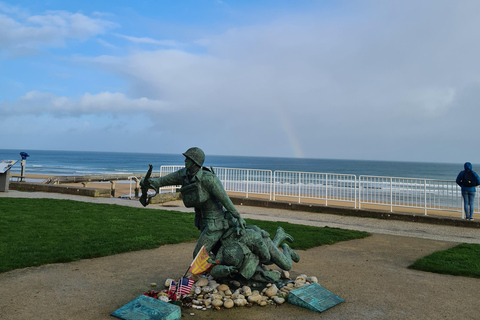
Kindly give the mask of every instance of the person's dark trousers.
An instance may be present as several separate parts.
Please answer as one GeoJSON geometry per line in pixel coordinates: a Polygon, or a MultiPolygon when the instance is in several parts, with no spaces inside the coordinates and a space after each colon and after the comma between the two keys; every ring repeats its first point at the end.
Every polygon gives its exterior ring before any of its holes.
{"type": "Polygon", "coordinates": [[[465,215],[466,219],[473,219],[474,205],[475,191],[462,191],[462,195],[464,202],[464,207],[465,215]]]}

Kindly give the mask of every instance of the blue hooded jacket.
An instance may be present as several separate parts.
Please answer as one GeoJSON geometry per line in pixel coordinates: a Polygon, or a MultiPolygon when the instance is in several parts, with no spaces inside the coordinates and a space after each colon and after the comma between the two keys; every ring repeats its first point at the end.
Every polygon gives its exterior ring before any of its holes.
{"type": "Polygon", "coordinates": [[[462,191],[470,191],[474,192],[476,191],[476,187],[468,187],[462,186],[460,181],[463,179],[464,172],[467,171],[472,171],[477,180],[477,185],[480,184],[480,178],[477,174],[477,173],[472,170],[472,165],[470,162],[466,162],[464,165],[464,170],[459,173],[456,179],[456,183],[460,186],[462,191]]]}

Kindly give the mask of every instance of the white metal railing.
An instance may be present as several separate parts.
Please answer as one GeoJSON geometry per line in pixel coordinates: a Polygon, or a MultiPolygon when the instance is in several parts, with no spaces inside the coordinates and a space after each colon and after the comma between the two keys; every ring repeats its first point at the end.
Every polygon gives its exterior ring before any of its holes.
{"type": "MultiPolygon", "coordinates": [[[[372,204],[384,206],[388,206],[390,211],[393,211],[393,207],[406,207],[423,209],[425,216],[428,210],[449,211],[462,212],[462,203],[461,190],[454,181],[392,177],[374,176],[360,176],[358,185],[359,203],[359,208],[364,204],[372,204]]],[[[478,213],[478,204],[476,210],[478,213]]]]}
{"type": "MultiPolygon", "coordinates": [[[[426,215],[428,210],[458,212],[463,215],[463,208],[461,190],[454,181],[362,175],[357,178],[354,174],[342,174],[288,171],[277,171],[263,170],[214,167],[214,171],[227,192],[245,194],[245,196],[255,195],[275,201],[284,198],[292,198],[301,203],[311,203],[319,200],[328,206],[330,201],[351,203],[354,208],[361,208],[366,205],[374,205],[380,207],[386,207],[392,212],[395,207],[411,208],[422,211],[426,215]]],[[[160,176],[175,172],[185,166],[160,166],[160,176]]],[[[480,197],[476,197],[475,213],[480,213],[480,197]]],[[[180,186],[161,188],[162,191],[173,191],[180,186]]]]}
{"type": "Polygon", "coordinates": [[[270,170],[249,169],[227,168],[215,167],[213,169],[216,175],[219,179],[227,192],[236,192],[245,193],[245,195],[248,199],[249,194],[267,195],[271,201],[272,197],[272,171],[270,170]]]}
{"type": "Polygon", "coordinates": [[[278,197],[290,197],[297,198],[299,204],[302,199],[315,199],[324,200],[326,205],[328,205],[328,200],[340,201],[356,203],[356,194],[355,190],[356,184],[356,175],[305,172],[283,171],[274,171],[273,201],[278,197]]]}

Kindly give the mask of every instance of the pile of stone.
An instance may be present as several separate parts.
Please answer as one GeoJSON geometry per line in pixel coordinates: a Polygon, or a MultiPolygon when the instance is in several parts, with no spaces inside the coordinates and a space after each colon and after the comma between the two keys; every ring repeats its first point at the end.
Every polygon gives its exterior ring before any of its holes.
{"type": "MultiPolygon", "coordinates": [[[[311,283],[318,283],[317,277],[310,277],[303,274],[298,276],[293,280],[286,280],[280,289],[274,284],[268,284],[265,288],[261,289],[254,286],[242,286],[238,281],[232,281],[227,284],[219,284],[211,276],[201,277],[194,284],[189,294],[182,296],[182,300],[183,306],[190,307],[201,310],[205,310],[213,308],[219,310],[245,306],[250,307],[254,305],[264,306],[271,305],[282,305],[287,299],[290,291],[304,286],[311,283]]],[[[164,301],[169,301],[166,289],[158,293],[157,298],[164,301]]],[[[164,286],[168,289],[173,279],[167,279],[164,286]]]]}

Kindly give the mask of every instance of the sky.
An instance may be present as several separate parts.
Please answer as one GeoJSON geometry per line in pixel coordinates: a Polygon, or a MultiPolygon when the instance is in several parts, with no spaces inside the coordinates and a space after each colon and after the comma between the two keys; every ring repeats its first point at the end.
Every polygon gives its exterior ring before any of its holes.
{"type": "Polygon", "coordinates": [[[437,162],[480,162],[478,125],[480,116],[480,1],[474,0],[349,0],[162,0],[154,1],[0,0],[0,149],[145,152],[177,154],[195,145],[207,154],[223,155],[437,162]]]}

